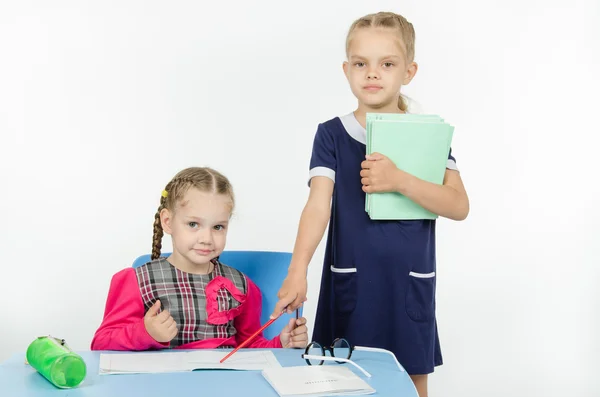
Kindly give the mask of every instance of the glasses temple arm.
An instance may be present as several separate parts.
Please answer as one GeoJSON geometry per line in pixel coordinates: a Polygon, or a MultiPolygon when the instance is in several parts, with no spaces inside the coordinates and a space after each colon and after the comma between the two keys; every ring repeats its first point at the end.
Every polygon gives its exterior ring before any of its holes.
{"type": "Polygon", "coordinates": [[[351,360],[347,359],[330,357],[324,356],[319,356],[304,354],[301,356],[305,359],[309,359],[327,361],[332,361],[343,362],[348,363],[354,366],[362,372],[365,376],[370,377],[372,375],[360,366],[351,360]]]}
{"type": "Polygon", "coordinates": [[[353,348],[355,349],[354,350],[364,351],[379,352],[386,353],[392,356],[397,365],[401,372],[405,372],[405,371],[404,367],[400,364],[395,355],[395,354],[388,350],[379,348],[365,347],[361,346],[357,346],[353,348]]]}

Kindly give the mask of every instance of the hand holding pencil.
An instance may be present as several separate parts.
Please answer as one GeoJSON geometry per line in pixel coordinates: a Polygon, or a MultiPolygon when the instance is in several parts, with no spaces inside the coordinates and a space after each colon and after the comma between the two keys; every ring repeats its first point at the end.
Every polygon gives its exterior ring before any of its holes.
{"type": "Polygon", "coordinates": [[[306,320],[304,317],[300,318],[298,316],[298,312],[296,309],[296,319],[292,318],[280,334],[280,338],[281,342],[283,348],[305,348],[308,344],[308,330],[306,324],[306,320]]]}
{"type": "Polygon", "coordinates": [[[272,313],[270,318],[277,318],[283,310],[284,311],[290,314],[295,310],[297,311],[300,306],[308,299],[306,298],[307,292],[307,287],[306,272],[300,272],[296,271],[294,272],[290,272],[284,280],[282,285],[278,293],[278,300],[272,313]]]}

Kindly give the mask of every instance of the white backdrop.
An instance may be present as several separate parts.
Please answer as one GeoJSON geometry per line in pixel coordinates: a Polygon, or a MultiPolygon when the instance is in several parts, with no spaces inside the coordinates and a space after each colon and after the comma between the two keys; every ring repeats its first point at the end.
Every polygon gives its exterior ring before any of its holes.
{"type": "MultiPolygon", "coordinates": [[[[34,337],[48,333],[66,338],[75,349],[87,349],[101,318],[110,276],[150,250],[153,217],[164,185],[180,168],[207,164],[229,175],[239,200],[227,248],[291,251],[300,214],[308,194],[306,183],[311,146],[317,123],[353,110],[355,103],[341,70],[346,30],[357,16],[382,9],[403,13],[416,26],[419,72],[405,93],[456,126],[453,150],[471,199],[471,214],[463,224],[441,219],[438,230],[438,320],[445,363],[431,378],[431,396],[599,396],[599,293],[593,289],[600,275],[598,153],[598,104],[600,53],[600,7],[597,1],[369,1],[237,2],[159,1],[4,1],[0,4],[0,186],[3,318],[0,328],[0,361],[24,350],[34,337]]],[[[311,322],[315,313],[323,243],[310,266],[309,297],[305,312],[311,322]]]]}

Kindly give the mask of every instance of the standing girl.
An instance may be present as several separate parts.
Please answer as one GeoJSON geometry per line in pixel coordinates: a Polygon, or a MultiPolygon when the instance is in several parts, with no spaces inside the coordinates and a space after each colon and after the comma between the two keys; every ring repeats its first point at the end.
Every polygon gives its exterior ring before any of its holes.
{"type": "MultiPolygon", "coordinates": [[[[124,269],[113,276],[105,308],[104,318],[92,341],[91,350],[143,350],[169,348],[187,349],[235,347],[252,335],[260,328],[261,292],[249,278],[239,271],[222,263],[218,259],[225,247],[229,221],[234,205],[233,190],[227,178],[213,169],[196,167],[182,170],[168,183],[162,194],[161,202],[155,217],[151,262],[137,268],[124,269]],[[172,236],[173,253],[167,258],[160,256],[163,231],[172,236]]],[[[260,348],[306,347],[308,338],[305,318],[291,320],[278,337],[268,341],[260,334],[247,347],[260,348]]]]}
{"type": "Polygon", "coordinates": [[[351,25],[346,42],[347,61],[342,66],[352,91],[358,101],[358,108],[350,114],[334,118],[319,125],[315,136],[309,172],[310,195],[302,214],[288,275],[278,294],[280,299],[273,313],[275,315],[285,308],[292,312],[306,300],[307,268],[329,222],[329,229],[313,338],[323,346],[331,343],[335,338],[344,337],[352,344],[388,349],[394,353],[410,375],[421,397],[427,396],[427,377],[442,360],[435,314],[436,257],[435,252],[435,220],[395,221],[372,221],[365,211],[365,193],[396,191],[408,197],[423,207],[441,216],[456,220],[466,219],[469,209],[468,198],[453,156],[449,153],[443,185],[426,182],[398,169],[391,160],[378,153],[366,156],[366,112],[406,113],[407,105],[400,93],[401,86],[409,84],[417,72],[417,65],[414,61],[415,37],[413,26],[402,16],[387,11],[360,18],[351,25]]]}

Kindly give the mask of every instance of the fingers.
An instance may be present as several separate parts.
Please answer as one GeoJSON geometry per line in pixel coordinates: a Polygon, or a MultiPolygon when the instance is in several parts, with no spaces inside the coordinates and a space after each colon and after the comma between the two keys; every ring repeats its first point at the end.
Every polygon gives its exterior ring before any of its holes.
{"type": "Polygon", "coordinates": [[[291,313],[297,309],[299,309],[303,304],[303,303],[307,301],[307,297],[304,295],[298,295],[296,299],[292,302],[290,310],[290,314],[291,313]]]}
{"type": "Polygon", "coordinates": [[[284,332],[289,333],[293,332],[293,331],[296,326],[296,320],[295,318],[291,318],[288,322],[283,331],[284,332]]]}
{"type": "Polygon", "coordinates": [[[161,304],[160,300],[157,300],[150,308],[147,312],[146,315],[150,317],[155,316],[156,316],[159,310],[160,310],[161,304]]]}
{"type": "Polygon", "coordinates": [[[307,326],[303,324],[292,330],[288,344],[289,347],[303,348],[308,345],[308,331],[307,326]]]}
{"type": "Polygon", "coordinates": [[[177,335],[178,331],[178,329],[176,323],[173,321],[169,326],[167,329],[167,331],[170,337],[173,338],[177,335]]]}
{"type": "Polygon", "coordinates": [[[307,341],[308,337],[308,329],[306,325],[302,325],[291,331],[291,339],[294,341],[307,341]]]}
{"type": "Polygon", "coordinates": [[[175,321],[171,318],[168,322],[164,323],[163,325],[166,329],[170,331],[173,329],[177,329],[177,325],[175,321]]]}
{"type": "Polygon", "coordinates": [[[178,329],[177,324],[172,317],[169,317],[165,323],[159,324],[157,329],[160,334],[164,336],[166,342],[167,341],[171,341],[178,333],[178,329]]]}
{"type": "Polygon", "coordinates": [[[286,307],[286,313],[288,314],[292,314],[297,309],[301,306],[302,306],[303,300],[298,297],[286,307]]]}
{"type": "Polygon", "coordinates": [[[169,316],[163,323],[159,322],[163,327],[167,328],[171,326],[172,324],[176,324],[175,321],[172,316],[169,316]]]}
{"type": "MultiPolygon", "coordinates": [[[[292,295],[286,294],[276,303],[275,308],[270,317],[272,319],[279,317],[279,316],[284,309],[291,303],[295,301],[297,296],[298,295],[292,295]]],[[[288,313],[290,309],[288,307],[288,313]]]]}
{"type": "Polygon", "coordinates": [[[302,317],[297,319],[295,318],[291,318],[286,326],[284,330],[293,334],[298,332],[296,330],[303,326],[306,328],[305,323],[306,325],[307,321],[306,318],[302,317]]]}
{"type": "Polygon", "coordinates": [[[281,334],[282,342],[285,340],[284,348],[305,348],[308,344],[308,329],[306,325],[307,321],[304,317],[296,319],[292,317],[284,329],[281,334]]]}
{"type": "Polygon", "coordinates": [[[169,316],[166,321],[161,324],[158,325],[158,329],[161,335],[164,335],[166,341],[171,341],[178,333],[178,329],[177,324],[171,316],[169,316]]]}
{"type": "Polygon", "coordinates": [[[381,160],[385,158],[386,157],[377,152],[373,152],[375,153],[368,154],[365,156],[367,160],[374,161],[381,160]]]}
{"type": "Polygon", "coordinates": [[[166,322],[170,319],[170,320],[174,320],[173,319],[168,310],[163,310],[161,313],[156,316],[156,319],[159,324],[162,324],[166,322]]]}

